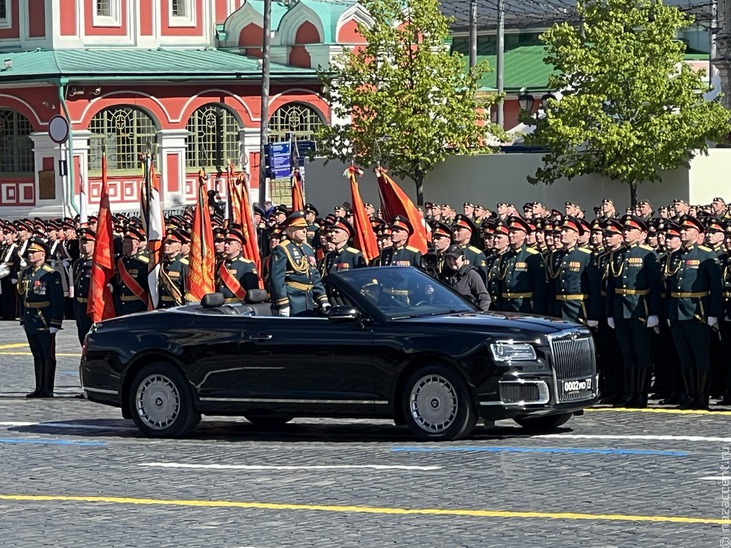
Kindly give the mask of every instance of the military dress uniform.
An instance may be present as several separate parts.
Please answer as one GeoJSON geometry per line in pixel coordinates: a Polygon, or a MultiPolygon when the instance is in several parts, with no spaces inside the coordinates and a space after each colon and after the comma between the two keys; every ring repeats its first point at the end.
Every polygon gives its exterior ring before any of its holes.
{"type": "Polygon", "coordinates": [[[72,269],[74,285],[74,318],[76,322],[78,338],[82,346],[85,338],[93,323],[92,320],[87,314],[87,310],[91,280],[92,266],[93,261],[91,257],[87,258],[80,257],[73,265],[72,269]]]}
{"type": "Polygon", "coordinates": [[[498,266],[501,293],[500,310],[510,312],[520,312],[545,315],[546,301],[545,265],[539,252],[523,244],[518,250],[510,248],[500,258],[498,266]]]}
{"type": "Polygon", "coordinates": [[[247,291],[259,288],[259,276],[254,261],[245,258],[240,254],[232,259],[226,259],[219,264],[217,275],[217,291],[223,294],[226,302],[230,303],[243,302],[247,291]]]}
{"type": "Polygon", "coordinates": [[[421,253],[418,249],[408,246],[391,246],[382,250],[379,256],[379,266],[412,266],[418,268],[423,269],[423,258],[421,253]]]}
{"type": "Polygon", "coordinates": [[[126,255],[117,260],[117,273],[114,293],[116,314],[118,316],[147,311],[149,299],[149,258],[143,251],[130,256],[126,255]]]}
{"type": "MultiPolygon", "coordinates": [[[[35,269],[28,267],[22,272],[18,285],[20,300],[21,324],[25,331],[34,360],[35,389],[28,397],[52,397],[53,393],[56,367],[55,354],[55,334],[50,332],[61,328],[64,314],[64,298],[60,275],[46,263],[35,269]]],[[[45,247],[40,241],[35,245],[45,247]]]]}
{"type": "Polygon", "coordinates": [[[187,282],[189,263],[181,254],[177,254],[174,258],[167,258],[163,261],[162,268],[160,275],[159,290],[160,299],[159,302],[159,308],[168,308],[184,304],[184,298],[187,291],[187,282]]]}
{"type": "Polygon", "coordinates": [[[331,251],[325,254],[323,263],[325,275],[334,272],[340,272],[366,266],[366,262],[362,252],[355,248],[347,246],[345,246],[340,249],[331,251]]]}
{"type": "MultiPolygon", "coordinates": [[[[722,294],[722,318],[719,318],[720,322],[721,336],[722,354],[727,360],[731,353],[731,257],[727,251],[724,255],[719,257],[722,274],[723,293],[722,294]]],[[[731,405],[731,366],[725,362],[724,373],[724,392],[722,401],[719,402],[720,405],[731,405]]],[[[728,237],[731,232],[731,225],[729,225],[726,233],[728,237]]]]}
{"type": "Polygon", "coordinates": [[[276,246],[272,251],[269,281],[273,307],[277,311],[290,307],[289,314],[293,316],[315,310],[315,301],[322,306],[328,303],[327,296],[317,268],[314,252],[309,244],[304,243],[298,244],[292,241],[285,241],[276,246]]]}
{"type": "Polygon", "coordinates": [[[473,265],[483,280],[486,281],[487,277],[487,261],[484,252],[476,247],[468,244],[459,245],[463,251],[466,264],[473,265]]]}
{"type": "Polygon", "coordinates": [[[666,302],[667,317],[670,322],[671,330],[681,365],[681,372],[685,387],[686,401],[681,404],[681,408],[708,408],[708,378],[711,367],[709,351],[711,332],[707,322],[709,317],[721,318],[722,301],[721,267],[716,254],[707,247],[694,244],[674,252],[672,258],[676,265],[668,274],[667,281],[670,294],[666,302]]]}
{"type": "Polygon", "coordinates": [[[569,249],[559,249],[552,253],[546,263],[546,267],[548,282],[548,313],[557,317],[574,322],[586,324],[591,321],[597,321],[601,318],[600,303],[600,273],[591,260],[591,252],[587,249],[575,245],[569,249]]]}
{"type": "MultiPolygon", "coordinates": [[[[616,336],[622,353],[622,361],[624,365],[624,386],[623,395],[617,403],[646,407],[647,403],[647,385],[652,367],[651,331],[647,326],[648,318],[653,317],[659,327],[660,301],[660,267],[657,255],[650,246],[635,244],[610,253],[608,265],[606,312],[608,318],[613,318],[616,336]]],[[[631,222],[645,222],[638,218],[631,222]]]]}

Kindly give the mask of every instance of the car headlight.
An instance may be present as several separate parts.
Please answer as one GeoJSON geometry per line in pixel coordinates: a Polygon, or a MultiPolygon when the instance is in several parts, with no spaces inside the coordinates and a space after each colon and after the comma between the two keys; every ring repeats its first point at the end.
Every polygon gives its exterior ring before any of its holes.
{"type": "Polygon", "coordinates": [[[531,344],[523,343],[498,342],[490,344],[490,349],[493,359],[497,362],[526,361],[533,361],[537,359],[536,353],[534,348],[531,344]]]}

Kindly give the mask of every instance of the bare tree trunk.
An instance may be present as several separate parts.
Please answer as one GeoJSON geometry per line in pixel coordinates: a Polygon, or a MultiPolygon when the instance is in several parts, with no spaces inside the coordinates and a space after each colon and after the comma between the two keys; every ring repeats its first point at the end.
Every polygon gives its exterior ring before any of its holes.
{"type": "Polygon", "coordinates": [[[631,192],[631,202],[630,206],[633,210],[636,208],[638,200],[637,199],[637,182],[633,180],[630,184],[631,192]]]}

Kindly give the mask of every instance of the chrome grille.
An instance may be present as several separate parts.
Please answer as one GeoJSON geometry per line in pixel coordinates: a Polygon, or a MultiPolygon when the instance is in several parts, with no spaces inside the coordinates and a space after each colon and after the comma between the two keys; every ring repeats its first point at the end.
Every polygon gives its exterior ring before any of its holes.
{"type": "Polygon", "coordinates": [[[538,386],[534,384],[505,383],[500,385],[500,397],[503,403],[534,402],[540,400],[540,394],[538,386]]]}
{"type": "Polygon", "coordinates": [[[593,398],[597,396],[596,375],[596,363],[594,343],[590,335],[582,332],[559,333],[556,337],[549,337],[552,354],[552,361],[555,374],[557,399],[559,403],[581,401],[593,398]]]}

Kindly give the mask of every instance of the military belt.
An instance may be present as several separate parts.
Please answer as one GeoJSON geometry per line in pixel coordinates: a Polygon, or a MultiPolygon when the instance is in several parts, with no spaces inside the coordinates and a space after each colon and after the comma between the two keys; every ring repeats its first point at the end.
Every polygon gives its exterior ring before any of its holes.
{"type": "Polygon", "coordinates": [[[121,297],[120,295],[120,300],[124,302],[133,301],[137,301],[135,300],[141,301],[141,299],[135,295],[122,295],[121,297]]]}
{"type": "Polygon", "coordinates": [[[561,301],[582,301],[588,298],[588,294],[556,294],[556,300],[561,301]]]}
{"type": "Polygon", "coordinates": [[[701,292],[671,292],[671,297],[676,298],[698,298],[705,297],[710,295],[710,291],[705,291],[701,292]]]}
{"type": "Polygon", "coordinates": [[[76,298],[77,302],[82,303],[86,303],[88,302],[88,298],[77,296],[76,298]]]}
{"type": "Polygon", "coordinates": [[[534,297],[532,292],[521,293],[517,293],[505,292],[507,293],[502,293],[502,298],[507,299],[525,299],[534,297]]]}
{"type": "Polygon", "coordinates": [[[25,302],[24,304],[26,308],[43,308],[49,306],[50,306],[51,302],[49,301],[43,301],[41,302],[25,302]]]}
{"type": "Polygon", "coordinates": [[[641,296],[648,295],[651,291],[648,289],[639,290],[637,289],[629,289],[615,288],[615,294],[620,295],[637,295],[641,296]]]}
{"type": "Polygon", "coordinates": [[[311,284],[307,284],[294,281],[285,281],[285,285],[286,285],[295,289],[306,291],[311,291],[315,285],[311,284]]]}

